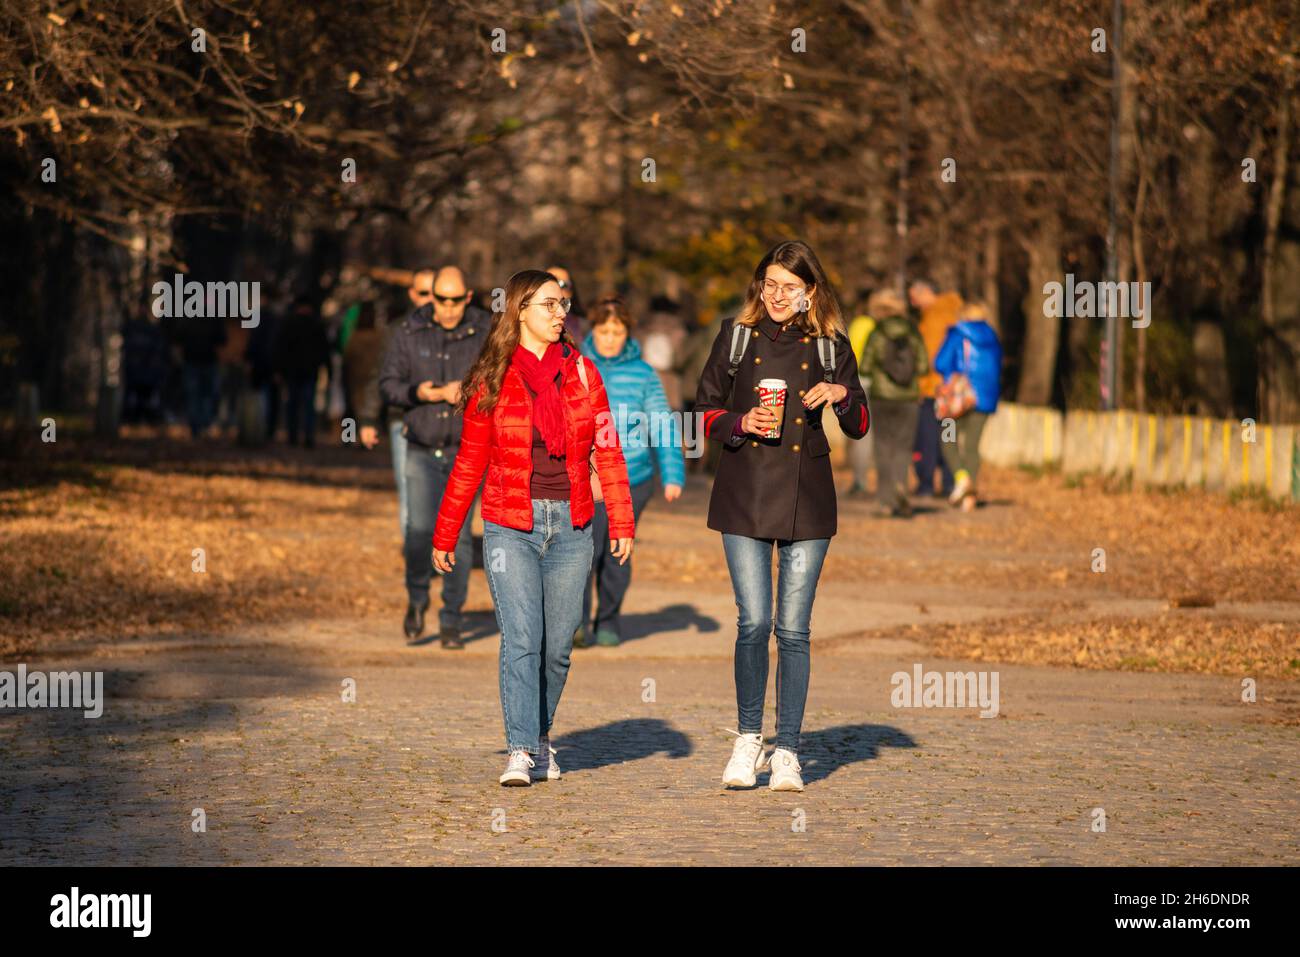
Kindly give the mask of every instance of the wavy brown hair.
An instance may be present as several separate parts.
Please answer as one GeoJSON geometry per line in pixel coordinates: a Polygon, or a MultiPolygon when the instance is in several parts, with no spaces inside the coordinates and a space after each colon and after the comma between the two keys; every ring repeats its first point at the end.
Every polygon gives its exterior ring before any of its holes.
{"type": "Polygon", "coordinates": [[[780,266],[799,277],[812,291],[807,310],[798,313],[794,322],[800,329],[812,335],[831,337],[845,333],[845,325],[840,305],[834,289],[811,247],[803,241],[781,241],[763,256],[756,268],[747,292],[745,301],[735,321],[740,325],[752,326],[768,313],[762,297],[762,289],[767,267],[772,264],[780,266]]]}
{"type": "MultiPolygon", "coordinates": [[[[518,272],[510,277],[505,288],[505,312],[495,314],[485,345],[464,379],[455,412],[463,414],[471,397],[480,392],[477,408],[483,412],[489,412],[495,407],[506,373],[520,340],[520,314],[522,309],[545,283],[558,281],[551,273],[540,270],[529,269],[518,272]]],[[[576,351],[577,347],[566,329],[561,335],[561,340],[576,351]]]]}

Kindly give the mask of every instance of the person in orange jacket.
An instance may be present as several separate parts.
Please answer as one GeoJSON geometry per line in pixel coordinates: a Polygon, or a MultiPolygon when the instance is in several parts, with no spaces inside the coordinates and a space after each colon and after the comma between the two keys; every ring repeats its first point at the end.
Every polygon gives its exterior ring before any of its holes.
{"type": "MultiPolygon", "coordinates": [[[[953,490],[954,477],[941,452],[941,427],[934,413],[935,390],[943,378],[932,371],[920,378],[920,408],[913,456],[918,482],[917,495],[947,497],[953,490]],[[941,492],[936,492],[934,486],[935,468],[941,469],[941,492]]],[[[963,298],[956,292],[937,293],[934,282],[919,277],[911,283],[908,292],[911,305],[920,312],[919,329],[927,350],[931,371],[936,356],[949,330],[957,321],[963,298]]]]}

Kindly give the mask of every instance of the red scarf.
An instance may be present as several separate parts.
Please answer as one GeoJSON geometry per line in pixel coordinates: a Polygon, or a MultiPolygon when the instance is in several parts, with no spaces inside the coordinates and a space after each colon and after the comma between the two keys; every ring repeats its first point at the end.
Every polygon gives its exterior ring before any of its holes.
{"type": "Polygon", "coordinates": [[[512,362],[521,373],[529,389],[536,394],[533,404],[533,421],[542,437],[548,451],[553,457],[563,457],[566,453],[566,441],[563,410],[559,388],[556,378],[563,362],[563,346],[558,342],[549,345],[540,359],[522,345],[517,346],[512,362]]]}

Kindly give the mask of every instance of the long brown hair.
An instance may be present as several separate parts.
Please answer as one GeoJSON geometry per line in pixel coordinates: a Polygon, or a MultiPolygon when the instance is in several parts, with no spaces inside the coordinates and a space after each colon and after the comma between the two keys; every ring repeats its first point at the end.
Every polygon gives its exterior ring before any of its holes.
{"type": "Polygon", "coordinates": [[[768,265],[775,264],[798,276],[808,286],[814,288],[807,310],[798,313],[794,323],[808,334],[830,337],[845,333],[845,325],[836,293],[811,247],[803,241],[781,241],[763,256],[756,268],[747,292],[745,302],[736,319],[737,324],[751,326],[768,314],[762,295],[762,289],[768,265]]]}
{"type": "MultiPolygon", "coordinates": [[[[463,381],[455,412],[463,414],[471,398],[480,390],[477,407],[480,412],[489,412],[495,407],[506,373],[520,340],[520,316],[522,308],[545,283],[558,281],[551,273],[540,270],[530,269],[514,273],[505,284],[505,312],[495,314],[485,345],[463,381]]],[[[576,351],[577,347],[566,329],[561,334],[561,340],[576,351]]]]}

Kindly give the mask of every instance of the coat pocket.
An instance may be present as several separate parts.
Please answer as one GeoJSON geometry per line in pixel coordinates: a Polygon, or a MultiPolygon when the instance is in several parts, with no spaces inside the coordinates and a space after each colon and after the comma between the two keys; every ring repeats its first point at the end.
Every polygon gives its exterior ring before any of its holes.
{"type": "Polygon", "coordinates": [[[830,445],[823,430],[819,428],[808,428],[805,433],[805,446],[810,457],[818,457],[830,454],[830,445]]]}

